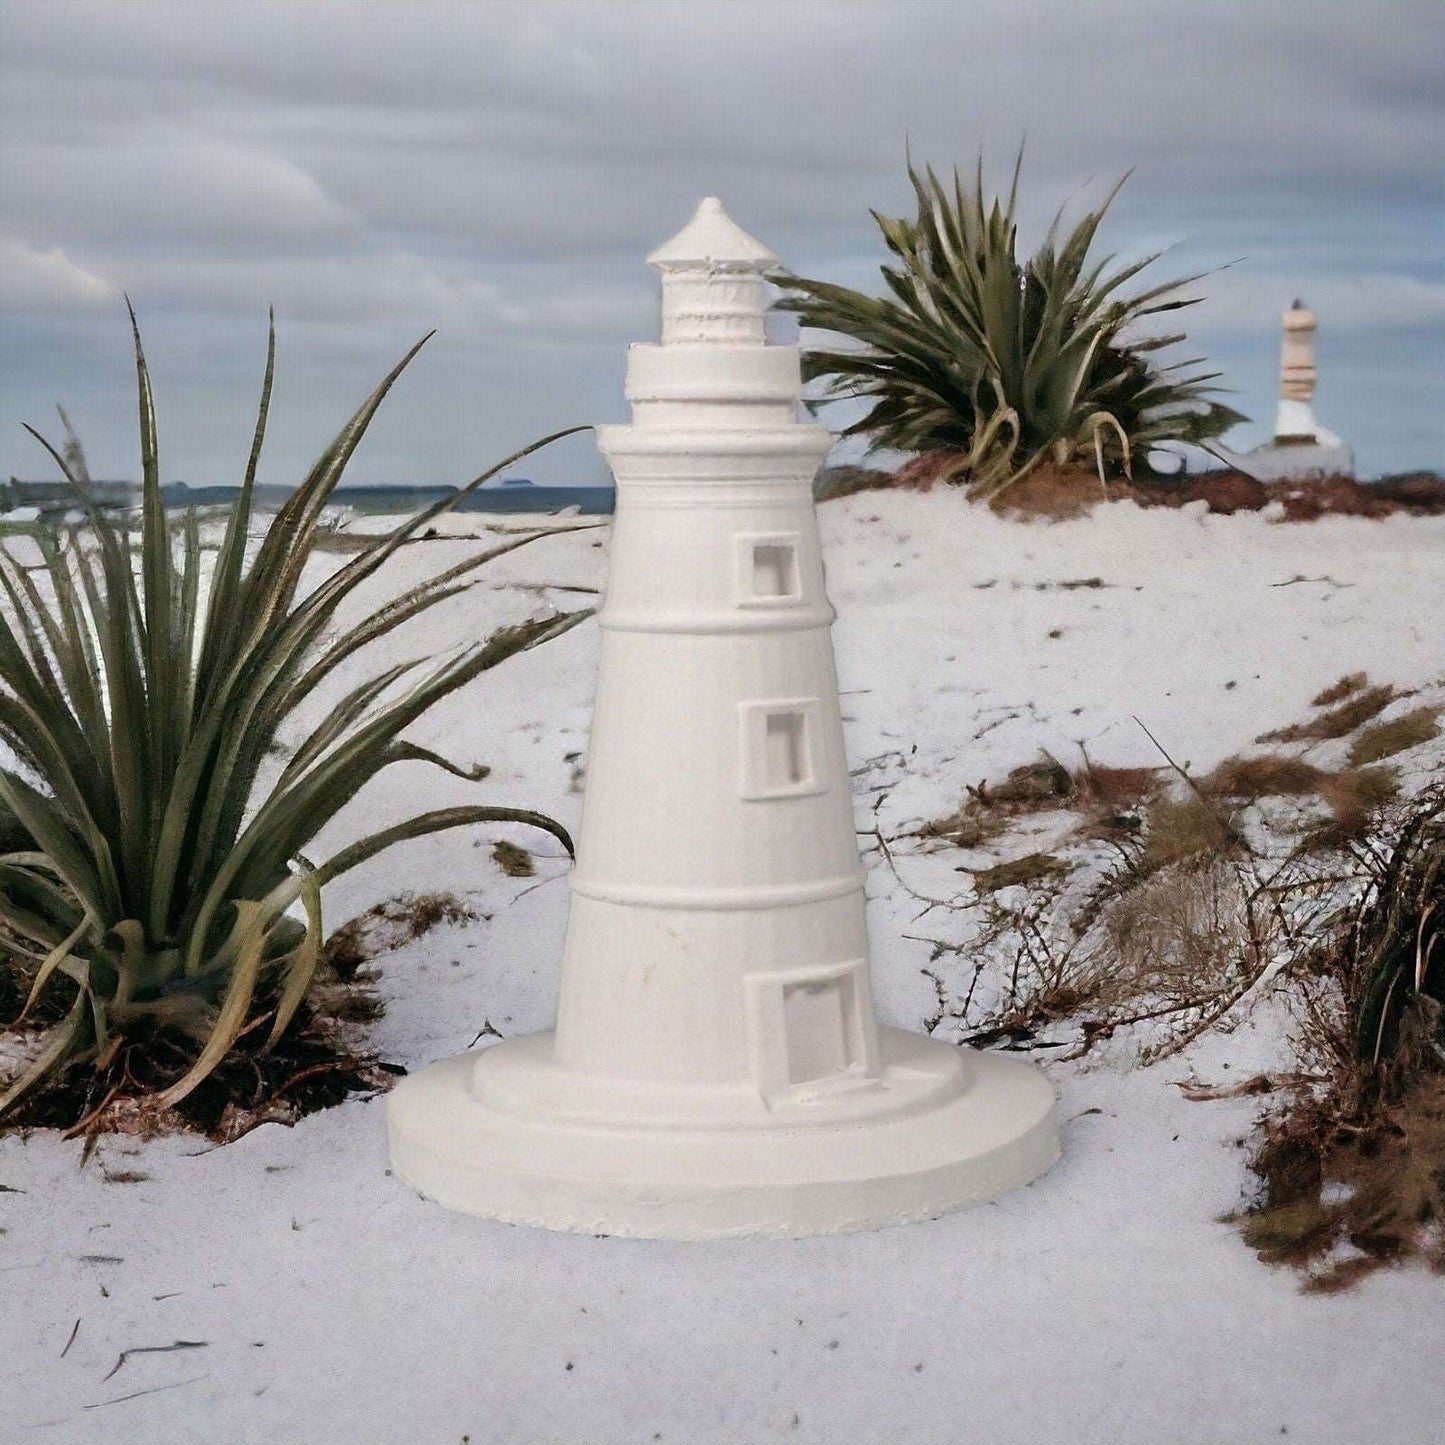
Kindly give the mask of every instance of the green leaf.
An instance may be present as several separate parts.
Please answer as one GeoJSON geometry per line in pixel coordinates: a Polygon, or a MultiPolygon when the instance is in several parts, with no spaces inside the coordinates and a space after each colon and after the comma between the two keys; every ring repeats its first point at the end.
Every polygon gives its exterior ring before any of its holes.
{"type": "Polygon", "coordinates": [[[234,900],[236,919],[234,931],[226,947],[229,978],[224,999],[209,1036],[195,1063],[181,1078],[158,1095],[157,1100],[163,1107],[172,1107],[186,1098],[215,1068],[225,1057],[245,1026],[264,957],[267,927],[275,918],[274,912],[264,904],[245,900],[234,900]]]}
{"type": "Polygon", "coordinates": [[[86,997],[83,992],[76,999],[64,1020],[48,1031],[41,1049],[30,1063],[0,1096],[0,1116],[4,1113],[30,1089],[43,1080],[59,1072],[82,1046],[85,1038],[88,1009],[86,997]]]}

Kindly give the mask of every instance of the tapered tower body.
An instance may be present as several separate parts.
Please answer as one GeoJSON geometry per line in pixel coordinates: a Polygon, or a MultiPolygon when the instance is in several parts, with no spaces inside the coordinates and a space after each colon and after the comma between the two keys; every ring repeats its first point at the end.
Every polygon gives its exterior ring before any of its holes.
{"type": "Polygon", "coordinates": [[[766,272],[777,260],[707,199],[686,228],[647,259],[662,274],[661,342],[630,348],[627,389],[633,422],[598,431],[618,486],[596,705],[555,1032],[514,1041],[422,1071],[391,1096],[392,1160],[401,1175],[449,1206],[550,1227],[673,1237],[811,1233],[905,1221],[993,1196],[1042,1172],[1058,1153],[1051,1088],[1028,1066],[875,1025],[870,987],[865,909],[811,482],[831,440],[823,428],[799,422],[800,371],[798,349],[765,342],[766,272]]]}
{"type": "Polygon", "coordinates": [[[631,347],[627,390],[635,420],[598,433],[618,487],[609,590],[601,616],[602,660],[557,1031],[558,1061],[604,1076],[723,1091],[730,1110],[746,1097],[760,1113],[789,1106],[798,1087],[867,1087],[879,1071],[867,974],[863,891],[829,633],[834,613],[827,600],[810,482],[831,441],[825,428],[798,423],[799,369],[797,349],[764,344],[764,270],[777,262],[709,200],[686,229],[648,258],[662,276],[662,344],[631,347]]]}

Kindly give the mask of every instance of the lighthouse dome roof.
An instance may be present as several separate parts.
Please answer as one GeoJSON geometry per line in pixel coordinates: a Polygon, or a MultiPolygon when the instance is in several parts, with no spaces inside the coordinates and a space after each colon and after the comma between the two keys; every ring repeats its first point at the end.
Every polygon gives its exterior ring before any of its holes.
{"type": "Polygon", "coordinates": [[[726,213],[718,197],[707,197],[700,202],[692,218],[684,228],[649,254],[647,264],[661,271],[704,269],[760,273],[778,264],[778,259],[770,250],[739,227],[726,213]]]}

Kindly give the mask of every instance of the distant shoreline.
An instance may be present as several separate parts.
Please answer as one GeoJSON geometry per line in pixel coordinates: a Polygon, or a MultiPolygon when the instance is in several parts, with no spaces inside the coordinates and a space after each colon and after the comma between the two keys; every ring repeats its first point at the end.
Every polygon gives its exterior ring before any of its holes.
{"type": "MultiPolygon", "coordinates": [[[[614,508],[615,492],[611,486],[515,485],[479,488],[459,498],[454,510],[471,513],[551,515],[571,511],[584,515],[610,515],[614,508]]],[[[459,488],[392,485],[338,487],[332,494],[328,505],[366,516],[405,514],[457,495],[459,488]]],[[[10,510],[34,509],[43,516],[75,511],[75,497],[66,483],[13,481],[0,484],[0,517],[10,510]]],[[[236,486],[191,486],[185,483],[169,483],[161,489],[168,510],[232,506],[240,492],[236,486]]],[[[94,501],[103,508],[129,508],[140,504],[140,489],[132,483],[95,482],[88,489],[94,501]]],[[[255,489],[255,505],[262,511],[276,511],[293,492],[294,488],[262,484],[255,489]]]]}

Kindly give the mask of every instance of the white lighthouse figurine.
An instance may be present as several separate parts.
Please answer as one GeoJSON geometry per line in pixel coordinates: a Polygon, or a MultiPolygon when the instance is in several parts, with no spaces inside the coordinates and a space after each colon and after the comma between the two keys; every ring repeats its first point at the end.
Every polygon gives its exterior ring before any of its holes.
{"type": "Polygon", "coordinates": [[[1058,1155],[1053,1089],[1032,1066],[874,1023],[864,900],[811,481],[831,441],[825,428],[799,423],[799,351],[765,342],[766,272],[777,260],[708,198],[681,232],[647,258],[662,275],[662,342],[630,348],[627,385],[633,421],[598,433],[618,485],[598,687],[556,1029],[430,1066],[400,1084],[389,1100],[392,1165],[402,1178],[449,1208],[550,1228],[670,1238],[813,1234],[912,1221],[994,1197],[1043,1173],[1058,1155]]]}

